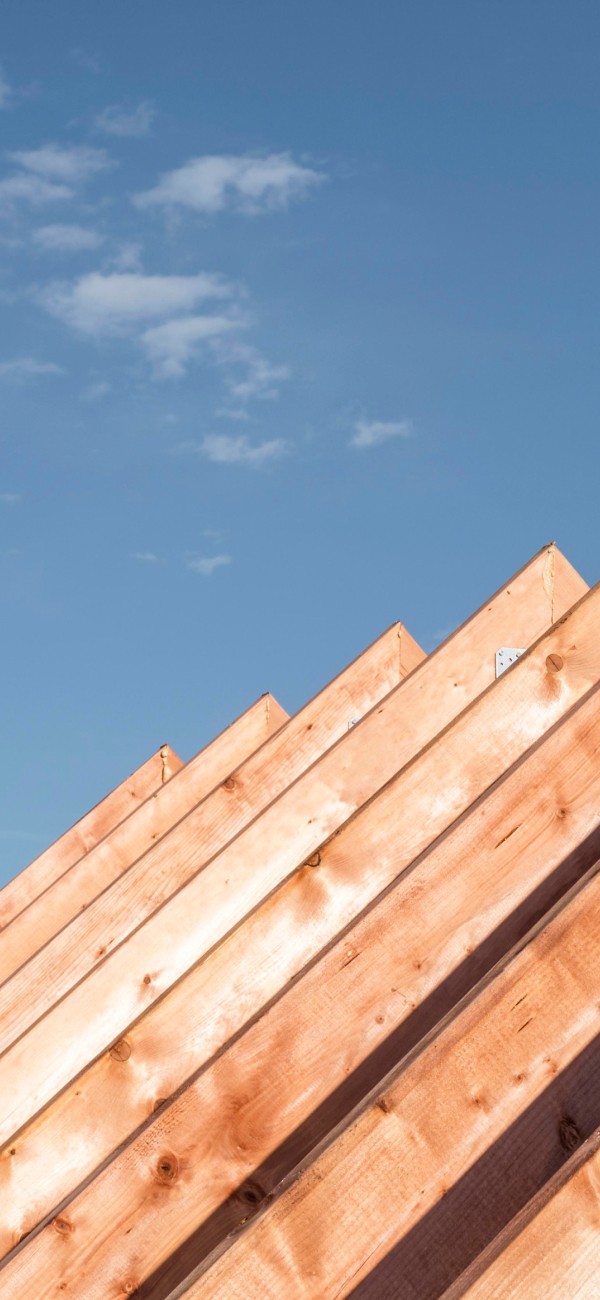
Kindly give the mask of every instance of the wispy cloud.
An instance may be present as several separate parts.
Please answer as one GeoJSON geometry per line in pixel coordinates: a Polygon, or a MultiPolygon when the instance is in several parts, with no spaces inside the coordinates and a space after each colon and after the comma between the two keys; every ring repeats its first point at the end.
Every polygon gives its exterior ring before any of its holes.
{"type": "Polygon", "coordinates": [[[181,207],[205,214],[217,213],[227,208],[251,215],[286,206],[293,199],[303,197],[311,189],[326,179],[324,174],[294,161],[288,152],[263,157],[248,155],[209,155],[193,158],[179,168],[164,174],[154,188],[134,196],[134,202],[141,207],[153,206],[170,208],[181,207]]]}
{"type": "Polygon", "coordinates": [[[73,59],[80,67],[87,71],[97,74],[101,71],[101,63],[99,57],[88,52],[79,47],[73,47],[70,52],[73,59]]]}
{"type": "Polygon", "coordinates": [[[19,357],[0,362],[0,377],[9,379],[19,382],[23,382],[27,379],[48,375],[60,375],[64,373],[63,367],[51,362],[44,362],[31,357],[19,357]]]}
{"type": "Polygon", "coordinates": [[[218,407],[215,412],[215,416],[238,422],[251,422],[252,418],[246,409],[239,407],[234,408],[226,407],[218,407]]]}
{"type": "Polygon", "coordinates": [[[117,105],[110,105],[95,117],[95,123],[97,128],[108,134],[119,137],[140,137],[146,135],[149,131],[157,111],[149,101],[142,101],[136,108],[132,109],[117,105]]]}
{"type": "Polygon", "coordinates": [[[153,564],[160,563],[160,559],[154,552],[136,552],[131,554],[129,558],[139,562],[153,564]]]}
{"type": "Polygon", "coordinates": [[[96,249],[104,240],[104,236],[97,231],[77,225],[61,224],[51,224],[39,228],[33,232],[33,242],[45,251],[70,252],[78,252],[96,249]]]}
{"type": "Polygon", "coordinates": [[[8,492],[0,492],[0,501],[2,504],[11,505],[15,504],[20,501],[21,501],[22,497],[20,493],[8,492]]]}
{"type": "Polygon", "coordinates": [[[218,275],[205,273],[189,276],[146,275],[139,273],[117,273],[105,274],[94,272],[81,277],[74,282],[55,282],[40,292],[40,300],[46,309],[80,332],[97,335],[128,330],[145,321],[188,311],[204,300],[227,298],[234,290],[218,275]]]}
{"type": "Polygon", "coordinates": [[[400,421],[372,421],[358,420],[355,425],[355,433],[349,444],[360,449],[371,448],[391,439],[411,437],[413,432],[413,426],[410,420],[405,419],[400,421]]]}
{"type": "Polygon", "coordinates": [[[229,386],[232,397],[242,402],[253,399],[274,400],[279,397],[281,383],[289,379],[291,374],[289,366],[272,364],[253,345],[226,340],[214,345],[217,358],[224,367],[229,370],[231,376],[229,386]]]}
{"type": "Polygon", "coordinates": [[[202,345],[208,341],[231,330],[238,322],[227,316],[200,315],[189,317],[177,318],[146,330],[141,336],[140,341],[153,365],[156,377],[176,379],[183,376],[189,363],[194,359],[202,345]]]}
{"type": "Polygon", "coordinates": [[[98,380],[91,383],[83,390],[82,394],[83,400],[93,403],[101,400],[113,390],[110,382],[98,380]]]}
{"type": "Polygon", "coordinates": [[[183,452],[189,451],[203,456],[208,460],[217,464],[259,466],[282,457],[288,451],[288,445],[284,439],[273,439],[253,445],[246,435],[234,436],[210,433],[198,442],[189,442],[181,444],[177,450],[183,452]]]}
{"type": "Polygon", "coordinates": [[[187,567],[194,572],[206,577],[210,577],[219,568],[231,564],[233,557],[227,554],[220,554],[210,557],[196,556],[190,557],[187,561],[187,567]]]}
{"type": "Polygon", "coordinates": [[[51,182],[33,174],[22,172],[10,176],[0,180],[0,203],[9,206],[21,200],[36,205],[42,205],[49,202],[66,201],[73,197],[74,191],[68,186],[51,182]]]}
{"type": "Polygon", "coordinates": [[[104,149],[100,149],[89,146],[64,146],[56,144],[48,144],[37,149],[11,152],[8,156],[26,171],[44,178],[73,185],[81,183],[93,175],[106,170],[114,165],[104,149]]]}

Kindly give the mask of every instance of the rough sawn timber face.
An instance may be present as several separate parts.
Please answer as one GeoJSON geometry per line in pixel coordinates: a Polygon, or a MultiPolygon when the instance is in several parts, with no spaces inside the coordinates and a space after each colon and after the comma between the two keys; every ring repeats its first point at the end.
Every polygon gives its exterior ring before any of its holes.
{"type": "Polygon", "coordinates": [[[0,932],[67,870],[86,855],[90,849],[182,767],[183,763],[168,745],[164,745],[101,801],[0,891],[0,932]]]}
{"type": "MultiPolygon", "coordinates": [[[[172,779],[158,787],[137,809],[104,836],[87,854],[83,870],[77,862],[66,871],[19,915],[3,933],[0,945],[0,984],[6,980],[85,908],[123,872],[229,775],[230,771],[252,754],[288,720],[288,715],[271,695],[265,694],[202,751],[180,769],[172,779]]],[[[0,1021],[4,1031],[7,1027],[0,1010],[0,1021]]],[[[25,979],[30,984],[34,972],[25,979]]]]}
{"type": "MultiPolygon", "coordinates": [[[[201,813],[205,803],[136,864],[133,901],[122,890],[115,908],[115,887],[105,895],[108,925],[96,934],[97,950],[88,939],[83,950],[104,959],[38,1022],[6,1051],[0,1061],[0,1096],[5,1099],[0,1119],[0,1142],[6,1142],[89,1062],[124,1034],[127,1027],[267,895],[304,862],[401,768],[403,759],[412,758],[415,733],[426,743],[445,717],[452,717],[456,691],[447,687],[448,664],[442,647],[389,695],[182,888],[140,926],[138,875],[144,862],[143,888],[147,908],[155,903],[162,879],[172,888],[172,872],[189,872],[197,862],[199,829],[190,840],[190,825],[201,813]],[[139,925],[115,951],[109,952],[114,927],[126,923],[139,925]],[[32,1053],[44,1056],[46,1071],[31,1081],[27,1063],[32,1053]],[[423,694],[438,701],[437,710],[423,709],[423,694]]],[[[411,780],[427,813],[406,843],[407,862],[431,842],[475,797],[592,685],[600,647],[590,628],[600,593],[593,591],[572,612],[568,635],[559,625],[494,685],[495,699],[513,718],[509,735],[494,736],[495,705],[484,704],[483,723],[473,709],[465,711],[467,744],[479,744],[494,755],[491,773],[473,763],[464,779],[456,780],[457,760],[465,752],[463,732],[442,744],[449,770],[443,776],[430,752],[411,780]],[[545,655],[562,647],[580,626],[585,650],[573,652],[560,681],[546,671],[545,655]],[[431,808],[432,780],[445,791],[431,808]],[[514,701],[510,682],[517,682],[514,701]]],[[[487,652],[470,682],[471,690],[493,675],[494,654],[488,639],[487,652]]],[[[529,577],[539,564],[534,591],[542,586],[547,556],[545,552],[521,573],[529,577]]],[[[505,588],[482,612],[487,632],[495,603],[505,610],[505,588]]],[[[366,903],[378,892],[375,874],[367,883],[366,903]]],[[[344,897],[349,920],[353,913],[353,889],[344,897]]],[[[474,618],[465,626],[475,638],[481,624],[474,618]]],[[[34,996],[31,992],[23,1014],[32,1014],[34,996]]],[[[44,996],[46,983],[33,985],[36,995],[44,996]]],[[[21,1007],[11,1001],[13,1022],[21,1007]]],[[[73,948],[74,960],[79,960],[81,942],[73,948]]],[[[89,921],[92,906],[76,925],[89,921]]],[[[125,886],[132,880],[132,870],[122,879],[125,886]]],[[[206,836],[201,837],[202,853],[206,853],[206,836]]],[[[381,888],[390,879],[382,872],[381,888]]],[[[52,944],[39,955],[44,961],[52,944]]],[[[526,618],[533,616],[528,602],[526,618]]]]}
{"type": "Polygon", "coordinates": [[[280,726],[269,742],[252,751],[246,762],[222,772],[223,784],[213,789],[193,810],[193,825],[188,812],[146,855],[134,853],[119,874],[113,838],[99,846],[94,856],[94,880],[88,884],[88,874],[77,873],[68,884],[71,910],[75,898],[83,910],[0,988],[0,1053],[9,1046],[123,940],[263,810],[292,781],[297,778],[348,730],[348,721],[358,709],[369,710],[398,685],[421,652],[402,626],[396,623],[285,726],[280,726]],[[100,892],[100,879],[108,879],[107,888],[100,892]],[[193,853],[189,851],[191,827],[193,853]]]}

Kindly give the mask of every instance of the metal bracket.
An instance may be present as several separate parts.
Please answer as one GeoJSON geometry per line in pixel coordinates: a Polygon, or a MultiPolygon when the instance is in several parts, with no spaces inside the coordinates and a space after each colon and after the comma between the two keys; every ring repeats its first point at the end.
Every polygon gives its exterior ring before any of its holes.
{"type": "Polygon", "coordinates": [[[358,724],[361,720],[360,716],[353,716],[348,722],[348,730],[349,730],[358,724]]]}
{"type": "Polygon", "coordinates": [[[525,648],[509,647],[502,647],[497,650],[495,657],[496,679],[507,669],[525,652],[525,648]]]}

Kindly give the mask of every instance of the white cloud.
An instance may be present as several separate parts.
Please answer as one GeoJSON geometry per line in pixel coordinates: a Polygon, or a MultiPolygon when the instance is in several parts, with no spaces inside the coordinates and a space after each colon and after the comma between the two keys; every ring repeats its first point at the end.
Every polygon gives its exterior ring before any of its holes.
{"type": "Polygon", "coordinates": [[[350,445],[361,449],[373,447],[391,439],[402,437],[410,437],[413,432],[413,426],[410,420],[405,419],[401,421],[370,421],[360,420],[356,422],[355,427],[356,432],[350,441],[350,445]]]}
{"type": "Polygon", "coordinates": [[[249,155],[208,155],[191,159],[181,167],[163,175],[155,188],[134,196],[134,201],[138,206],[183,207],[204,213],[214,213],[229,208],[251,215],[272,209],[286,207],[290,200],[302,196],[325,179],[324,174],[294,162],[287,152],[260,157],[249,155]]]}
{"type": "Polygon", "coordinates": [[[41,248],[47,251],[70,252],[76,252],[89,250],[97,248],[104,241],[104,236],[98,232],[78,225],[60,224],[53,224],[36,229],[33,234],[33,240],[41,248]]]}
{"type": "Polygon", "coordinates": [[[89,402],[95,402],[100,400],[106,396],[112,391],[112,387],[110,383],[105,381],[96,381],[89,384],[82,394],[83,399],[89,402]]]}
{"type": "Polygon", "coordinates": [[[155,553],[149,552],[136,552],[131,554],[129,558],[141,562],[154,564],[155,563],[160,563],[159,558],[155,553]]]}
{"type": "Polygon", "coordinates": [[[90,176],[114,166],[105,150],[87,146],[73,146],[67,147],[55,144],[49,144],[33,150],[10,152],[9,157],[26,171],[47,179],[74,184],[83,182],[90,176]]]}
{"type": "Polygon", "coordinates": [[[4,504],[11,505],[15,504],[21,500],[22,498],[20,493],[8,492],[0,492],[0,502],[4,504]]]}
{"type": "Polygon", "coordinates": [[[12,98],[12,89],[1,68],[0,69],[0,109],[7,108],[12,98]]]}
{"type": "Polygon", "coordinates": [[[65,185],[52,183],[36,175],[24,172],[15,174],[0,181],[0,203],[10,204],[19,200],[41,205],[48,202],[64,201],[73,197],[73,190],[65,185]]]}
{"type": "Polygon", "coordinates": [[[215,347],[217,358],[225,367],[229,367],[232,372],[242,366],[244,372],[242,378],[232,378],[229,386],[232,396],[243,402],[251,399],[274,400],[279,396],[279,385],[290,377],[291,371],[288,365],[273,365],[254,347],[247,344],[225,341],[215,347]]]}
{"type": "Polygon", "coordinates": [[[118,249],[108,261],[108,265],[117,270],[122,271],[141,271],[142,267],[141,252],[141,244],[134,242],[127,242],[120,245],[118,249]]]}
{"type": "Polygon", "coordinates": [[[141,322],[193,309],[199,302],[211,298],[223,299],[232,293],[232,288],[218,275],[202,273],[190,276],[155,276],[138,273],[117,273],[105,274],[94,272],[83,276],[71,283],[55,282],[41,292],[40,300],[49,312],[59,317],[74,329],[93,335],[129,331],[141,322]]]}
{"type": "Polygon", "coordinates": [[[272,439],[253,445],[246,435],[232,436],[212,433],[205,436],[200,443],[183,445],[182,449],[195,450],[213,463],[258,466],[282,457],[287,452],[287,443],[282,439],[272,439]]]}
{"type": "Polygon", "coordinates": [[[43,362],[31,357],[20,357],[0,362],[0,376],[18,381],[45,375],[60,375],[64,373],[63,367],[51,362],[43,362]]]}
{"type": "Polygon", "coordinates": [[[220,316],[201,315],[189,317],[177,318],[146,330],[142,335],[140,341],[153,365],[156,376],[164,378],[179,378],[184,375],[186,367],[194,358],[202,344],[234,328],[238,322],[228,317],[220,316]]]}
{"type": "Polygon", "coordinates": [[[218,407],[215,412],[215,416],[238,422],[251,422],[252,418],[244,408],[218,407]]]}
{"type": "Polygon", "coordinates": [[[147,134],[156,115],[156,110],[149,101],[143,101],[134,109],[130,110],[118,105],[110,105],[94,118],[96,126],[101,130],[109,134],[119,137],[140,137],[147,134]]]}
{"type": "Polygon", "coordinates": [[[210,557],[203,557],[199,556],[191,557],[187,562],[187,567],[199,574],[206,577],[210,577],[216,569],[228,565],[232,562],[232,557],[227,554],[220,554],[210,557]]]}

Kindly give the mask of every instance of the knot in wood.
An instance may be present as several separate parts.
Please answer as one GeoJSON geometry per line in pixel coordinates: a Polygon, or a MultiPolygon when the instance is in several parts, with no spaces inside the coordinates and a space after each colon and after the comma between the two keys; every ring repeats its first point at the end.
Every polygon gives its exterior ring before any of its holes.
{"type": "Polygon", "coordinates": [[[58,1233],[63,1236],[67,1236],[73,1232],[73,1225],[69,1219],[66,1216],[60,1215],[53,1220],[53,1226],[58,1233]]]}
{"type": "Polygon", "coordinates": [[[315,868],[319,866],[321,862],[321,855],[318,851],[310,857],[305,863],[304,865],[308,867],[315,868]]]}
{"type": "Polygon", "coordinates": [[[173,1153],[167,1152],[160,1157],[155,1166],[155,1176],[159,1182],[169,1185],[175,1182],[179,1173],[179,1162],[177,1158],[173,1153]]]}
{"type": "Polygon", "coordinates": [[[573,1152],[579,1145],[581,1141],[581,1136],[575,1123],[569,1118],[564,1118],[559,1125],[559,1139],[564,1151],[569,1154],[573,1152]]]}
{"type": "Polygon", "coordinates": [[[125,1038],[117,1042],[110,1050],[110,1055],[112,1059],[121,1062],[127,1061],[131,1055],[131,1047],[129,1043],[125,1038]]]}
{"type": "Polygon", "coordinates": [[[230,776],[224,781],[223,786],[224,790],[228,792],[232,792],[236,787],[236,782],[234,777],[230,776]]]}
{"type": "Polygon", "coordinates": [[[546,657],[546,666],[548,671],[554,673],[558,672],[564,667],[564,661],[561,655],[555,652],[553,652],[546,657]]]}
{"type": "Polygon", "coordinates": [[[148,986],[151,982],[151,977],[149,974],[145,974],[143,978],[143,983],[148,986]]]}
{"type": "Polygon", "coordinates": [[[239,1187],[236,1193],[236,1197],[246,1206],[255,1208],[264,1200],[266,1193],[262,1187],[257,1183],[253,1181],[248,1181],[239,1187]]]}

